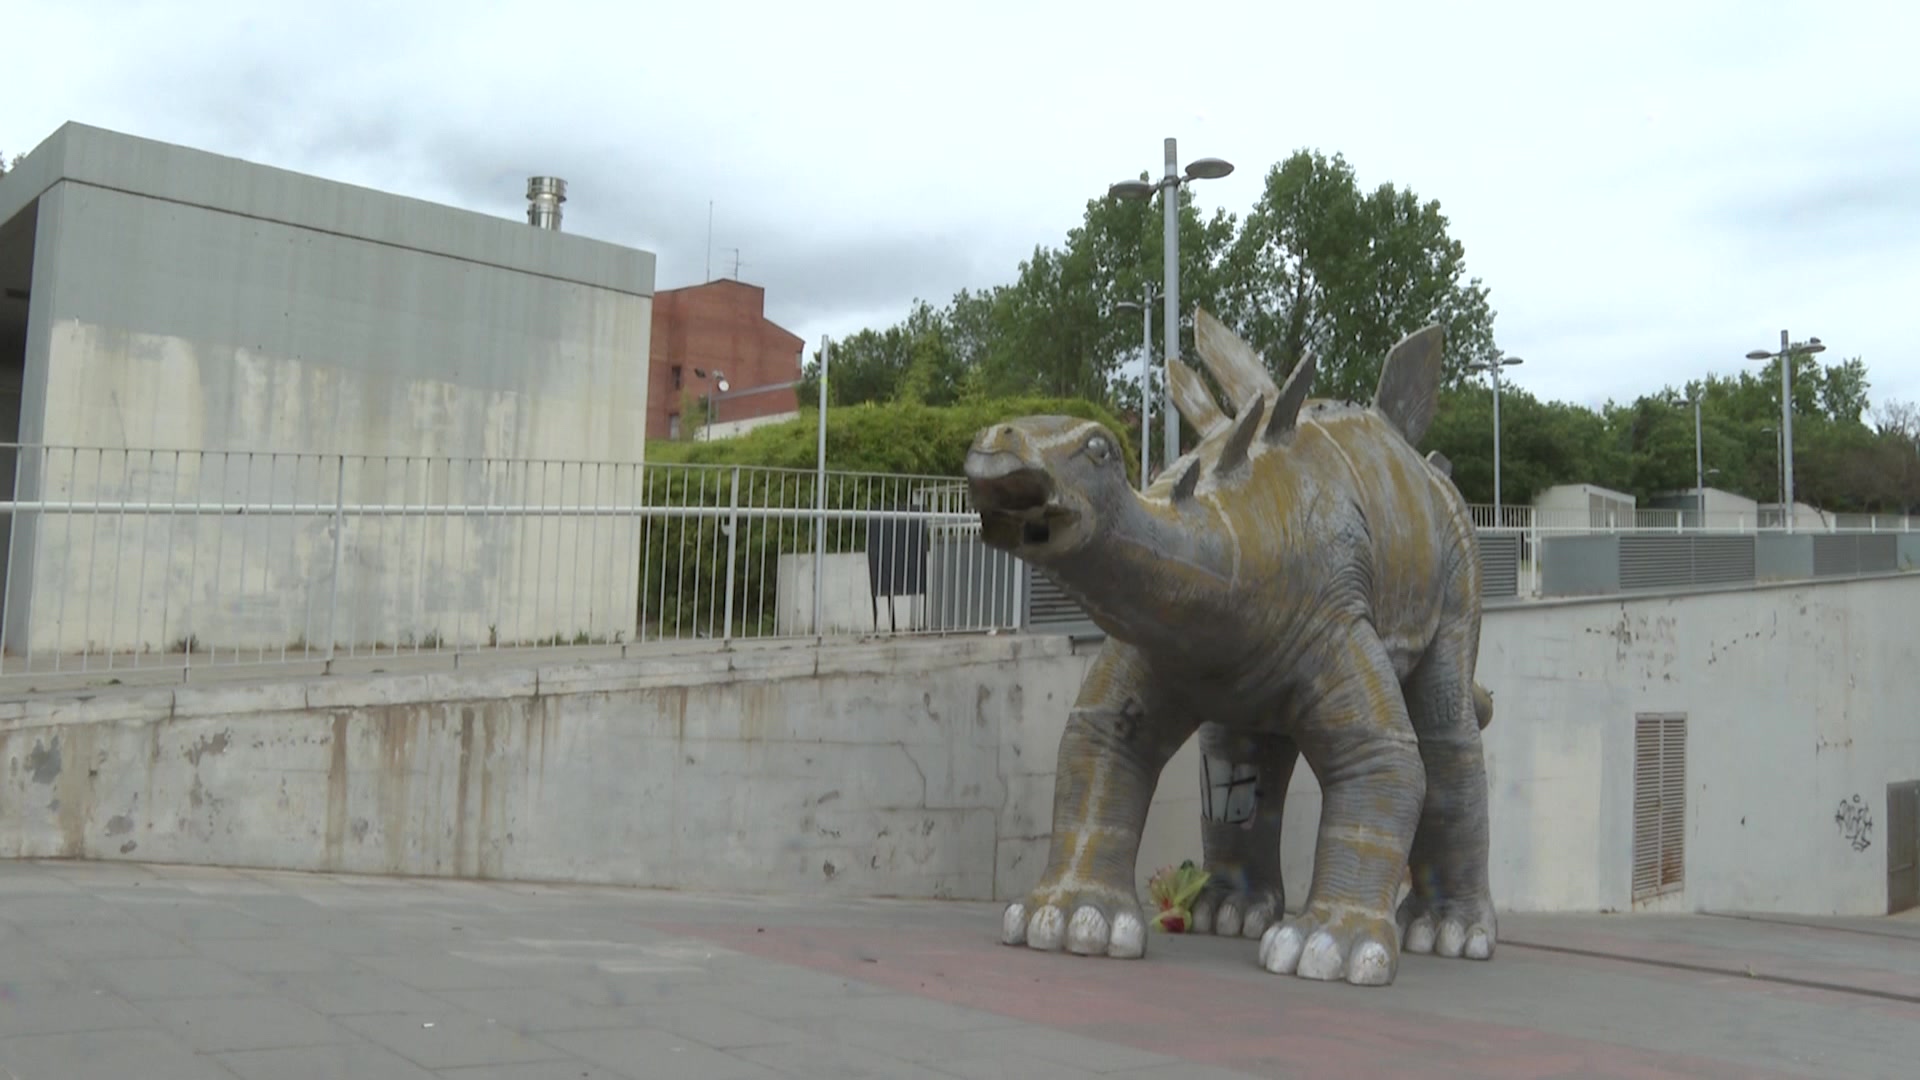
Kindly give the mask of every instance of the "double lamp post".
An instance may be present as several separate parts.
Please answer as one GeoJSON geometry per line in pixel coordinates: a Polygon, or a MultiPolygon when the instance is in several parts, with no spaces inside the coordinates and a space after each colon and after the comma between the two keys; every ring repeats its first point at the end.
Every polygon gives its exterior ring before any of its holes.
{"type": "MultiPolygon", "coordinates": [[[[1231,174],[1235,166],[1219,158],[1203,157],[1192,162],[1183,175],[1178,164],[1177,139],[1164,139],[1164,175],[1159,181],[1126,180],[1109,185],[1109,197],[1139,200],[1150,200],[1156,192],[1162,194],[1164,223],[1163,268],[1163,324],[1164,352],[1167,363],[1179,355],[1179,186],[1196,179],[1218,179],[1231,174]]],[[[1170,367],[1163,369],[1163,468],[1172,465],[1179,456],[1179,417],[1173,406],[1170,367]]],[[[1145,364],[1143,359],[1142,384],[1142,487],[1147,483],[1147,445],[1150,433],[1145,364]]],[[[1143,319],[1150,301],[1142,305],[1143,319]]],[[[1142,336],[1150,342],[1150,328],[1142,336]]]]}

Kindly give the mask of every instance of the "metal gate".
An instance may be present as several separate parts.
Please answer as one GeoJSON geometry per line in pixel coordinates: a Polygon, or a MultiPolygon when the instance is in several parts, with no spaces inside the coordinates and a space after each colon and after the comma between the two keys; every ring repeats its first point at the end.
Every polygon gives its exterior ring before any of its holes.
{"type": "Polygon", "coordinates": [[[1889,785],[1887,793],[1888,903],[1889,914],[1920,906],[1920,779],[1889,785]]]}

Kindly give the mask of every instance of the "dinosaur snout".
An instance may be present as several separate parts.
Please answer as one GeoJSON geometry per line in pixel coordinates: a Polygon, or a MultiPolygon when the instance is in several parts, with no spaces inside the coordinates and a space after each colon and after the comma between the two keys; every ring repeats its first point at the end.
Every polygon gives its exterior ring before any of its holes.
{"type": "Polygon", "coordinates": [[[1004,450],[983,450],[976,448],[968,453],[965,469],[975,507],[983,513],[1019,513],[1034,510],[1046,505],[1052,495],[1052,486],[1044,472],[1029,465],[1020,454],[1004,450]]]}

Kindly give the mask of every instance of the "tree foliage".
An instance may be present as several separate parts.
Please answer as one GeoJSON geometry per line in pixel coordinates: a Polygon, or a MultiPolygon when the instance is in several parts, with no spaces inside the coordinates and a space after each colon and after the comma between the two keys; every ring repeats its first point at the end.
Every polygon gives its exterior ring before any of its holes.
{"type": "MultiPolygon", "coordinates": [[[[827,463],[833,470],[951,477],[961,475],[967,448],[980,428],[1008,418],[1036,414],[1070,415],[1095,420],[1111,428],[1127,456],[1130,477],[1138,478],[1137,445],[1122,422],[1103,406],[1080,398],[1017,397],[972,400],[939,407],[914,401],[868,402],[829,409],[827,427],[827,463]]],[[[646,459],[655,464],[741,465],[810,470],[817,464],[818,409],[804,406],[796,419],[759,426],[736,438],[710,441],[650,441],[646,459]]]]}
{"type": "MultiPolygon", "coordinates": [[[[1445,452],[1461,490],[1475,503],[1493,500],[1492,390],[1469,366],[1498,354],[1489,287],[1467,272],[1466,250],[1437,201],[1390,182],[1363,187],[1344,156],[1300,149],[1267,170],[1259,197],[1244,215],[1199,212],[1189,188],[1178,188],[1181,353],[1192,360],[1194,307],[1211,309],[1255,348],[1278,380],[1310,350],[1317,360],[1316,396],[1367,400],[1388,349],[1407,333],[1437,321],[1447,328],[1442,405],[1422,448],[1445,452]]],[[[1124,438],[1139,439],[1143,392],[1158,420],[1162,363],[1164,191],[1148,202],[1092,197],[1058,246],[1037,245],[1004,284],[958,292],[943,307],[918,299],[898,326],[864,330],[835,343],[828,384],[832,409],[892,402],[896,410],[860,414],[872,437],[847,435],[846,452],[863,466],[952,472],[983,415],[1092,407],[1124,438]]],[[[1695,397],[1700,400],[1697,462],[1707,484],[1770,503],[1780,488],[1780,368],[1768,363],[1594,407],[1539,400],[1520,386],[1503,384],[1500,403],[1502,494],[1508,504],[1524,503],[1552,484],[1589,483],[1626,491],[1643,501],[1696,485],[1695,397]]],[[[1830,511],[1891,512],[1920,507],[1920,408],[1894,402],[1868,417],[1869,372],[1859,356],[1822,364],[1817,356],[1796,353],[1792,371],[1795,496],[1830,511]]],[[[812,461],[812,436],[795,427],[740,442],[754,460],[812,461]]],[[[807,364],[803,402],[817,401],[818,354],[807,364]]],[[[1161,423],[1145,435],[1158,463],[1161,423]]]]}

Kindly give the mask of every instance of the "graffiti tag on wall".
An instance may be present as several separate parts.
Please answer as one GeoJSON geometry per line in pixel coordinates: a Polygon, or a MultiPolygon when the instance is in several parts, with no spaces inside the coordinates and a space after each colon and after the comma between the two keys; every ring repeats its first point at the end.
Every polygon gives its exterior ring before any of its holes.
{"type": "Polygon", "coordinates": [[[1856,794],[1849,799],[1841,801],[1834,817],[1842,836],[1856,852],[1866,850],[1871,844],[1872,819],[1870,809],[1860,795],[1856,794]]]}

